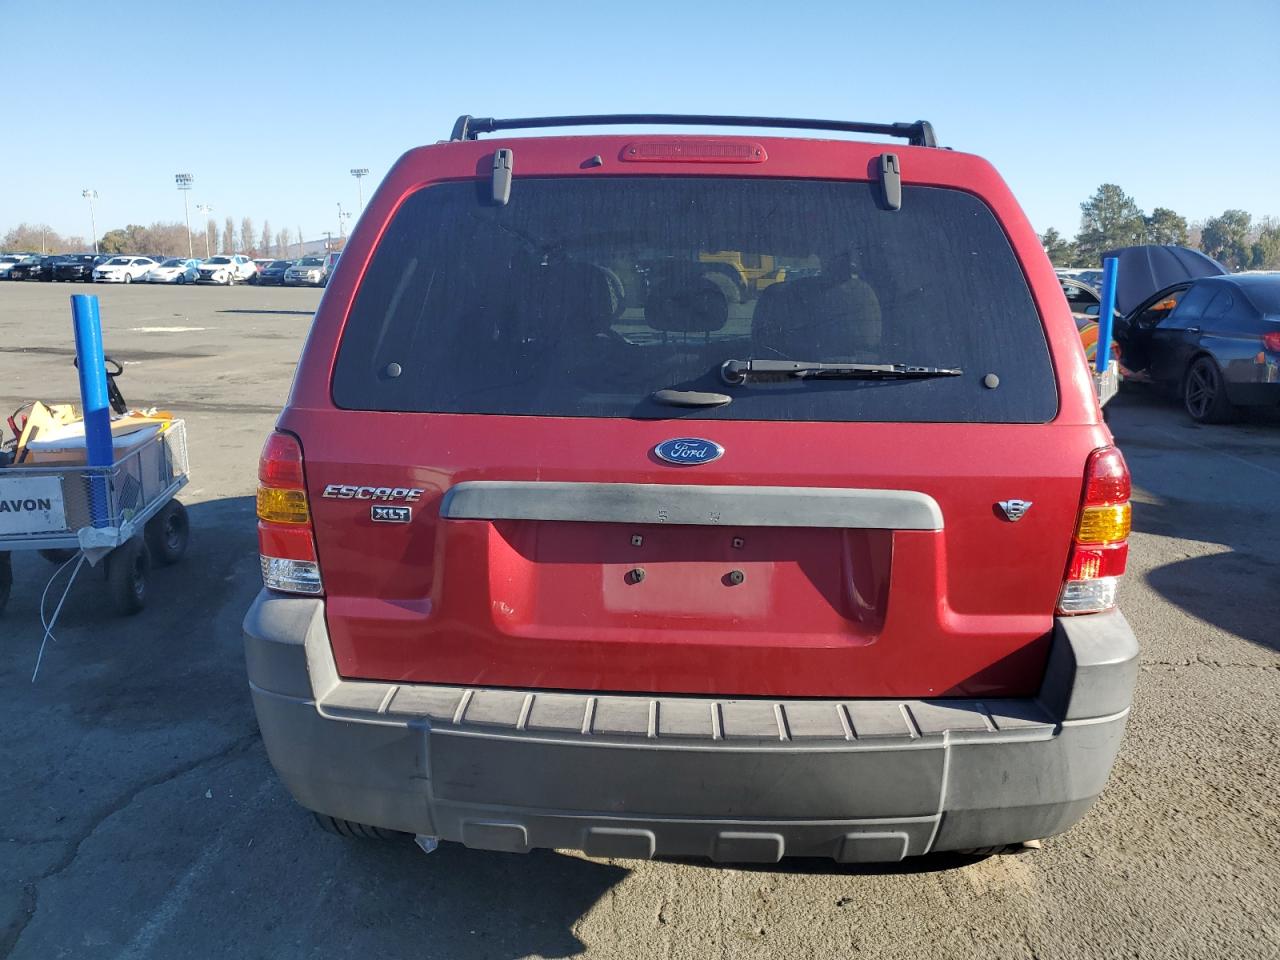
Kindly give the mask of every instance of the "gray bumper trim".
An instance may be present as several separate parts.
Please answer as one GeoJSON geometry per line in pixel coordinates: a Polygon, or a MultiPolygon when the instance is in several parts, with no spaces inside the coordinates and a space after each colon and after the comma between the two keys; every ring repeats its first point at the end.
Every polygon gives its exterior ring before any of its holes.
{"type": "Polygon", "coordinates": [[[1138,650],[1119,613],[1059,622],[1042,696],[1025,700],[733,700],[568,693],[342,680],[334,668],[320,600],[284,597],[263,592],[245,618],[245,639],[253,699],[271,761],[302,805],[338,817],[501,850],[567,846],[606,856],[701,855],[723,860],[772,861],[783,855],[827,856],[848,861],[890,860],[925,852],[1014,842],[1062,832],[1083,815],[1105,784],[1126,720],[1138,650]]]}
{"type": "Polygon", "coordinates": [[[441,502],[441,516],[447,519],[507,519],[658,524],[943,530],[943,517],[937,502],[926,494],[912,491],[829,488],[561,482],[467,481],[450,488],[441,502]]]}

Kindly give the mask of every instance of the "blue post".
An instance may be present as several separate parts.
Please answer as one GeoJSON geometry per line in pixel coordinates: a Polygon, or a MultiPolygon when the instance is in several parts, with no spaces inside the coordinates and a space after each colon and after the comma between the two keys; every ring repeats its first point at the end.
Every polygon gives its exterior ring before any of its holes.
{"type": "Polygon", "coordinates": [[[1098,373],[1104,373],[1110,361],[1116,296],[1116,286],[1118,271],[1118,258],[1110,257],[1103,260],[1103,277],[1101,289],[1101,302],[1098,320],[1098,337],[1095,358],[1095,365],[1098,373]]]}
{"type": "MultiPolygon", "coordinates": [[[[81,294],[71,296],[73,322],[86,443],[88,467],[110,467],[114,459],[102,335],[97,296],[81,294]]],[[[90,515],[94,527],[105,527],[110,522],[107,476],[91,472],[89,483],[90,515]]]]}

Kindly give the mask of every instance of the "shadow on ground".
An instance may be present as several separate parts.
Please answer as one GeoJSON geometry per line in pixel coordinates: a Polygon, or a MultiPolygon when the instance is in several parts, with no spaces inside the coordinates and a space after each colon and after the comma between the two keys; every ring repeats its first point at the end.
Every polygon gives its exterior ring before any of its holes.
{"type": "Polygon", "coordinates": [[[1271,605],[1238,601],[1242,598],[1276,596],[1280,591],[1280,536],[1259,536],[1266,528],[1276,532],[1276,509],[1272,492],[1280,488],[1280,418],[1270,409],[1248,411],[1238,424],[1202,426],[1194,423],[1178,407],[1153,392],[1131,392],[1118,402],[1139,417],[1152,417],[1144,422],[1122,421],[1115,434],[1132,471],[1135,488],[1140,493],[1133,510],[1133,529],[1139,533],[1219,545],[1226,548],[1158,566],[1147,573],[1147,581],[1163,598],[1201,620],[1248,641],[1275,650],[1280,648],[1280,630],[1276,629],[1271,605]]]}

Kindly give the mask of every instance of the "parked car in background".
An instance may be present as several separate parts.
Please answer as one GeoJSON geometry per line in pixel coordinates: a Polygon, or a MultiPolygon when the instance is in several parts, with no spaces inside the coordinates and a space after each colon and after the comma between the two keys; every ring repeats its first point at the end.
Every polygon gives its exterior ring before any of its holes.
{"type": "Polygon", "coordinates": [[[54,255],[43,255],[26,258],[15,265],[10,272],[10,279],[17,280],[36,280],[48,282],[53,280],[53,273],[54,265],[58,257],[54,255]]]}
{"type": "Polygon", "coordinates": [[[252,262],[255,268],[255,273],[248,278],[248,282],[253,284],[258,282],[258,278],[261,274],[263,270],[267,266],[273,262],[272,258],[254,258],[252,262]]]}
{"type": "Polygon", "coordinates": [[[197,282],[224,285],[232,285],[236,283],[246,281],[258,271],[251,259],[243,255],[216,255],[199,263],[197,282]]]}
{"type": "Polygon", "coordinates": [[[26,259],[27,255],[21,254],[5,254],[0,256],[0,279],[11,279],[11,272],[14,266],[26,259]]]}
{"type": "Polygon", "coordinates": [[[1203,423],[1224,423],[1234,419],[1240,406],[1273,406],[1280,403],[1280,275],[1260,273],[1209,277],[1179,284],[1156,293],[1123,322],[1118,334],[1122,349],[1122,362],[1134,379],[1150,382],[1179,397],[1191,419],[1203,423]]]}
{"type": "MultiPolygon", "coordinates": [[[[928,123],[824,126],[909,139],[903,146],[808,136],[618,134],[478,140],[472,117],[459,118],[450,141],[406,151],[364,209],[305,340],[289,399],[262,451],[256,504],[263,589],[243,621],[249,684],[267,754],[287,788],[326,830],[348,837],[453,841],[507,853],[568,846],[601,857],[694,856],[765,863],[796,855],[865,863],[954,850],[992,852],[1070,829],[1101,794],[1122,739],[1139,665],[1137,639],[1115,602],[1128,554],[1130,475],[1093,397],[1075,326],[1039,240],[999,174],[983,158],[939,148],[928,123]],[[709,276],[708,248],[774,267],[737,302],[709,276]],[[644,262],[661,263],[627,309],[616,284],[644,262]],[[506,143],[527,160],[494,165],[506,143]]],[[[319,283],[319,256],[289,270],[319,283]]],[[[502,131],[540,123],[504,119],[502,131]]]]}
{"type": "Polygon", "coordinates": [[[58,282],[91,282],[93,268],[104,260],[109,258],[87,252],[86,254],[70,254],[62,255],[54,265],[54,280],[58,282]]]}
{"type": "Polygon", "coordinates": [[[143,279],[147,283],[169,283],[178,284],[195,283],[198,277],[199,260],[188,258],[168,258],[149,270],[143,279]]]}
{"type": "Polygon", "coordinates": [[[339,261],[341,254],[340,252],[330,252],[324,256],[324,273],[321,282],[321,286],[326,286],[331,276],[339,261]]]}
{"type": "Polygon", "coordinates": [[[121,255],[112,257],[93,269],[93,282],[123,283],[129,284],[139,280],[152,268],[158,264],[153,258],[139,256],[121,255]]]}
{"type": "Polygon", "coordinates": [[[286,270],[284,281],[286,285],[301,285],[322,286],[326,281],[326,256],[308,256],[299,260],[286,270]]]}
{"type": "Polygon", "coordinates": [[[286,271],[297,261],[284,259],[279,259],[271,262],[259,273],[256,282],[261,285],[283,285],[286,271]]]}

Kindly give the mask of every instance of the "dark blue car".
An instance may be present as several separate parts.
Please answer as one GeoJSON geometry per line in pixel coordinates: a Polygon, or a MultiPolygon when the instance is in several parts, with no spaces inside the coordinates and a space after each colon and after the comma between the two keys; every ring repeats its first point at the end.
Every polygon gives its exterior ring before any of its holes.
{"type": "Polygon", "coordinates": [[[1203,277],[1165,287],[1138,306],[1116,330],[1128,378],[1153,382],[1180,396],[1189,415],[1200,423],[1224,423],[1234,418],[1238,407],[1280,404],[1280,274],[1259,273],[1203,277]]]}

